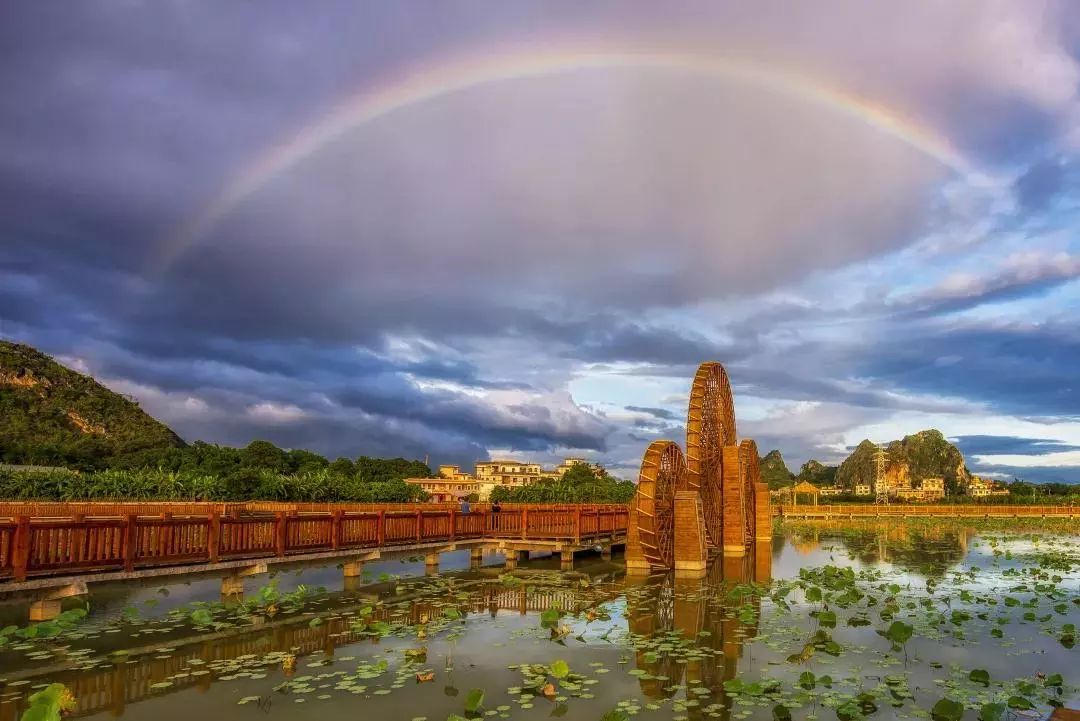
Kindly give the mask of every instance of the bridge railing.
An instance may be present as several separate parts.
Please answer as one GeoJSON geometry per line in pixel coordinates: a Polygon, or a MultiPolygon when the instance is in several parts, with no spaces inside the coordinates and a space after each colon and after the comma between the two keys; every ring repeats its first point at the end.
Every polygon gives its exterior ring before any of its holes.
{"type": "MultiPolygon", "coordinates": [[[[129,512],[122,515],[31,518],[28,514],[0,520],[0,579],[24,580],[30,576],[67,575],[93,571],[132,571],[147,568],[358,549],[386,548],[474,539],[562,540],[581,543],[624,535],[630,515],[626,506],[504,506],[500,513],[485,509],[463,515],[455,507],[441,508],[418,504],[357,511],[341,508],[319,512],[286,511],[224,514],[214,507],[204,514],[147,516],[129,512]]],[[[186,504],[179,507],[184,511],[191,510],[186,504]]]]}

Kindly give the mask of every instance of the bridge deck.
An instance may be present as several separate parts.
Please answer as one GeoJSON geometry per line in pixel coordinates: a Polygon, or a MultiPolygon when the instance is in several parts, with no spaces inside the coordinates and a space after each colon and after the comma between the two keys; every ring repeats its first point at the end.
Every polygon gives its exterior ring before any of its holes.
{"type": "Polygon", "coordinates": [[[265,511],[174,515],[166,510],[153,517],[132,513],[105,516],[73,514],[69,517],[36,518],[26,515],[0,520],[0,593],[55,584],[56,578],[100,580],[223,569],[264,561],[279,562],[380,554],[385,551],[433,552],[458,547],[495,544],[515,548],[572,550],[597,543],[619,541],[625,536],[629,511],[623,506],[514,506],[495,514],[486,509],[464,515],[455,509],[395,506],[388,509],[269,512],[265,511]],[[47,584],[33,581],[46,577],[55,579],[47,584]]]}

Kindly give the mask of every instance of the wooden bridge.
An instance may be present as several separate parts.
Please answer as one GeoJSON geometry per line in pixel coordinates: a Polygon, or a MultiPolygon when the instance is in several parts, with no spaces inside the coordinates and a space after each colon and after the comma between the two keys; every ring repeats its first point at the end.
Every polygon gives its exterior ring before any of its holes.
{"type": "Polygon", "coordinates": [[[1080,506],[1023,505],[975,504],[937,504],[929,505],[913,504],[907,505],[833,504],[807,506],[785,505],[778,507],[778,515],[784,518],[795,519],[884,518],[1080,518],[1080,506]]]}
{"type": "Polygon", "coordinates": [[[124,504],[5,504],[0,509],[14,514],[0,520],[0,595],[32,591],[39,597],[30,614],[38,620],[58,614],[60,598],[86,593],[86,583],[210,571],[228,571],[221,590],[227,594],[243,592],[243,577],[265,571],[270,563],[344,559],[346,577],[360,576],[362,563],[390,552],[422,554],[429,570],[437,570],[441,552],[469,548],[477,565],[485,547],[507,552],[507,566],[515,566],[521,552],[549,551],[561,554],[563,568],[572,567],[573,552],[600,545],[609,558],[611,545],[624,543],[629,513],[625,506],[507,505],[498,514],[485,507],[464,515],[453,507],[414,505],[320,504],[322,511],[292,504],[137,504],[129,510],[124,504]]]}

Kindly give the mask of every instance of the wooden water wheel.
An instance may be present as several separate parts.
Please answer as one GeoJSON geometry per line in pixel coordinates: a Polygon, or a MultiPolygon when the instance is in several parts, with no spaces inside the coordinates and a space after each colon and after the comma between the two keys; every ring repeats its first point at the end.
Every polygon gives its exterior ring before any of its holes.
{"type": "Polygon", "coordinates": [[[687,424],[687,488],[698,491],[702,501],[705,523],[710,545],[717,546],[722,543],[722,512],[721,491],[722,447],[735,444],[737,438],[732,395],[727,372],[719,362],[706,362],[699,367],[691,388],[687,424]]]}
{"type": "Polygon", "coordinates": [[[752,543],[755,537],[756,513],[756,487],[761,478],[758,451],[755,441],[747,439],[742,441],[739,446],[740,455],[741,483],[743,493],[745,526],[744,540],[748,544],[752,543]]]}
{"type": "Polygon", "coordinates": [[[647,449],[642,460],[635,500],[635,514],[637,521],[637,528],[643,555],[653,568],[672,568],[674,564],[674,502],[675,492],[685,487],[685,460],[679,445],[672,441],[654,441],[647,449]]]}

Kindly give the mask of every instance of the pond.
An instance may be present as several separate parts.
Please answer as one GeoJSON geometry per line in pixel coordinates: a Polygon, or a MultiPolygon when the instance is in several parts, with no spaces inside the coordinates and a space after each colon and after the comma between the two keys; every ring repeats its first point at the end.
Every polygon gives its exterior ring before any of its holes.
{"type": "Polygon", "coordinates": [[[703,580],[626,576],[618,559],[582,558],[574,572],[559,572],[557,561],[538,558],[507,574],[495,555],[481,571],[469,571],[468,557],[446,557],[440,575],[424,576],[422,560],[374,566],[365,585],[343,589],[339,569],[309,568],[278,575],[262,588],[251,578],[245,598],[221,601],[215,580],[97,589],[86,607],[74,603],[57,621],[27,626],[13,622],[0,633],[0,721],[46,712],[51,703],[69,704],[75,717],[143,720],[368,718],[443,721],[449,718],[621,720],[625,719],[881,719],[920,718],[985,720],[1044,716],[1057,704],[1075,705],[1078,689],[1076,625],[1080,619],[1080,529],[1073,525],[1021,522],[935,522],[801,524],[778,527],[773,542],[742,558],[717,559],[703,580]]]}

